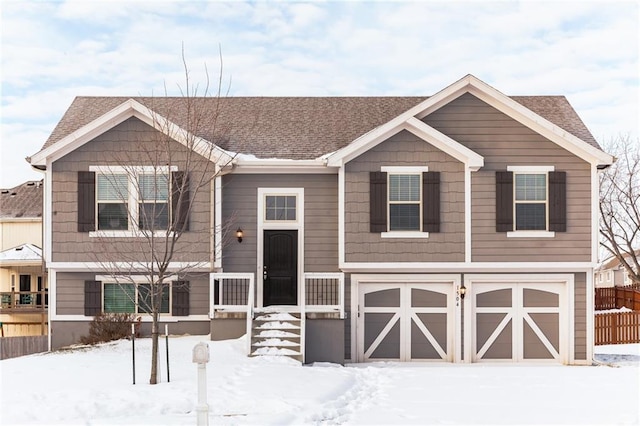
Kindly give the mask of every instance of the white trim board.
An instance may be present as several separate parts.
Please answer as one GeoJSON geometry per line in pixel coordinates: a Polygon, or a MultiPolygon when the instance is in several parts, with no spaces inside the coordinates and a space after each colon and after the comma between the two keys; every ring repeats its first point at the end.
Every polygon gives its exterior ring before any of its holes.
{"type": "MultiPolygon", "coordinates": [[[[442,144],[441,148],[452,149],[460,156],[464,156],[468,149],[463,147],[466,151],[458,149],[459,144],[421,121],[421,119],[462,95],[466,93],[470,93],[495,108],[565,149],[592,164],[601,165],[610,165],[615,160],[612,156],[594,147],[569,133],[473,76],[469,74],[419,104],[357,139],[349,145],[327,156],[329,165],[338,166],[342,165],[403,129],[411,131],[419,137],[426,138],[430,136],[434,138],[427,140],[435,145],[442,144]]],[[[468,157],[467,165],[482,167],[483,164],[474,164],[473,157],[468,157]]]]}
{"type": "Polygon", "coordinates": [[[595,267],[594,263],[586,262],[559,262],[555,263],[549,262],[451,262],[434,263],[422,262],[345,262],[340,265],[340,269],[344,272],[361,273],[388,273],[427,272],[431,273],[474,272],[517,272],[525,270],[533,272],[587,272],[595,267]]]}
{"type": "Polygon", "coordinates": [[[134,99],[128,99],[121,104],[32,156],[30,160],[31,165],[46,165],[66,155],[109,130],[115,127],[131,117],[137,118],[157,130],[186,146],[192,146],[197,153],[214,162],[226,164],[233,159],[233,155],[221,149],[214,144],[192,134],[134,99]]]}

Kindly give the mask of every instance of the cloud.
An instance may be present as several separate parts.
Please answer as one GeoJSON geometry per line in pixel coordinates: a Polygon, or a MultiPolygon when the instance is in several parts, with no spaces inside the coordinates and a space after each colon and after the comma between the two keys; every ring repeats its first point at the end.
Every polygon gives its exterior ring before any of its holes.
{"type": "Polygon", "coordinates": [[[277,96],[430,95],[470,72],[508,95],[565,94],[599,141],[626,132],[638,138],[639,4],[634,2],[438,2],[173,2],[100,2],[70,1],[62,2],[3,2],[2,25],[2,172],[0,186],[19,183],[21,174],[5,165],[24,165],[23,158],[34,153],[41,145],[76,95],[164,95],[178,95],[186,82],[181,56],[184,47],[190,81],[202,91],[207,79],[205,63],[213,90],[217,86],[221,48],[225,86],[231,78],[231,96],[277,96]],[[13,149],[3,148],[9,139],[13,149]]]}

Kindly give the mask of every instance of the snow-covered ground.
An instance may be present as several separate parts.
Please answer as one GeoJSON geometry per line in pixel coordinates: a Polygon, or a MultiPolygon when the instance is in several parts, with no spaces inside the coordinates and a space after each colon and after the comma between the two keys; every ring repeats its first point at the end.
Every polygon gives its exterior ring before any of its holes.
{"type": "MultiPolygon", "coordinates": [[[[170,380],[168,384],[164,359],[162,365],[162,384],[148,386],[150,339],[136,339],[136,385],[132,384],[131,341],[119,341],[88,348],[81,348],[0,361],[0,424],[172,425],[196,423],[197,386],[197,367],[192,362],[192,348],[203,340],[210,346],[211,360],[207,367],[209,415],[210,424],[306,425],[313,424],[640,424],[640,345],[596,346],[598,366],[573,366],[481,364],[470,365],[377,363],[347,366],[324,363],[306,367],[287,359],[249,358],[244,355],[245,338],[212,343],[207,336],[170,337],[170,380]]],[[[162,339],[161,358],[165,357],[165,347],[162,339]]]]}

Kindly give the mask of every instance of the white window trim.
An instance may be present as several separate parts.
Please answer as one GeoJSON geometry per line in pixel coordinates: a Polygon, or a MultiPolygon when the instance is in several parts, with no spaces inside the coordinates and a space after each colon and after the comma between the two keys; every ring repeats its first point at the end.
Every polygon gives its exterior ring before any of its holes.
{"type": "Polygon", "coordinates": [[[429,233],[422,231],[424,209],[423,190],[422,173],[428,172],[428,166],[381,166],[380,171],[388,173],[387,178],[387,231],[380,234],[381,238],[387,238],[391,239],[400,238],[423,239],[429,238],[429,233]],[[419,221],[420,229],[419,231],[413,230],[404,231],[398,230],[390,230],[390,205],[392,204],[389,199],[389,174],[398,175],[419,175],[420,190],[419,193],[420,199],[418,203],[414,202],[406,203],[407,204],[420,204],[419,212],[420,216],[419,221]]]}
{"type": "Polygon", "coordinates": [[[261,210],[261,219],[264,223],[275,224],[298,224],[299,222],[298,207],[299,197],[297,193],[276,193],[264,192],[262,196],[262,200],[263,206],[261,210]],[[275,197],[281,197],[294,196],[296,199],[296,219],[292,220],[271,220],[267,219],[267,207],[266,198],[270,196],[275,197]]]}
{"type": "MultiPolygon", "coordinates": [[[[507,166],[507,171],[514,173],[513,188],[513,224],[514,230],[507,232],[507,238],[555,238],[555,231],[548,231],[549,225],[549,180],[548,173],[555,171],[555,166],[507,166]],[[544,202],[545,206],[546,230],[515,230],[517,217],[516,216],[516,191],[515,174],[545,174],[546,182],[546,197],[544,202]]],[[[539,201],[533,201],[535,203],[543,204],[539,201]]],[[[528,201],[526,203],[531,203],[532,201],[528,201]]]]}
{"type": "Polygon", "coordinates": [[[404,238],[421,239],[425,239],[429,238],[429,233],[420,231],[387,231],[380,234],[381,238],[404,238]]]}
{"type": "Polygon", "coordinates": [[[555,231],[531,230],[521,230],[519,231],[511,231],[507,232],[507,238],[555,238],[555,231]]]}
{"type": "MultiPolygon", "coordinates": [[[[130,222],[128,226],[136,229],[120,230],[97,230],[97,205],[98,201],[96,192],[96,216],[95,220],[96,226],[96,231],[89,232],[89,238],[121,238],[144,237],[149,235],[148,231],[142,230],[137,227],[139,203],[136,191],[130,191],[133,184],[132,178],[142,174],[162,173],[167,174],[178,171],[178,166],[122,166],[98,165],[89,166],[89,171],[99,174],[125,174],[128,178],[128,184],[129,192],[127,201],[129,220],[137,223],[132,224],[130,222]]],[[[164,238],[168,235],[165,230],[153,232],[153,236],[159,238],[164,238]]],[[[169,198],[167,204],[171,209],[171,179],[169,176],[169,198]]]]}
{"type": "MultiPolygon", "coordinates": [[[[95,275],[95,281],[101,281],[101,310],[104,314],[104,284],[130,284],[134,285],[136,299],[134,303],[136,312],[131,313],[137,315],[149,315],[149,313],[139,311],[138,295],[139,297],[138,285],[143,284],[151,285],[151,282],[148,276],[142,275],[130,276],[122,275],[118,276],[104,275],[95,275]]],[[[165,283],[169,288],[169,297],[168,301],[169,307],[169,312],[165,313],[160,312],[159,315],[164,317],[173,315],[172,310],[172,277],[170,276],[165,278],[165,283]]],[[[153,279],[156,280],[158,276],[154,276],[153,279]]]]}

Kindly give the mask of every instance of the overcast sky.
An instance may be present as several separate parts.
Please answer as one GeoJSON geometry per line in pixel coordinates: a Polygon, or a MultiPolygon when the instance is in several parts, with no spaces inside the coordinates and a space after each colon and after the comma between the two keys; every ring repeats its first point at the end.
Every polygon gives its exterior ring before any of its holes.
{"type": "Polygon", "coordinates": [[[232,96],[271,96],[430,95],[470,73],[508,95],[565,95],[600,143],[624,134],[638,139],[640,2],[589,1],[553,2],[318,2],[258,2],[84,1],[47,2],[5,1],[1,2],[1,114],[0,187],[9,188],[42,175],[31,170],[24,158],[37,152],[76,95],[164,95],[179,95],[178,86],[184,83],[180,51],[183,44],[192,81],[204,84],[204,64],[212,77],[217,78],[222,50],[223,76],[232,96]]]}

